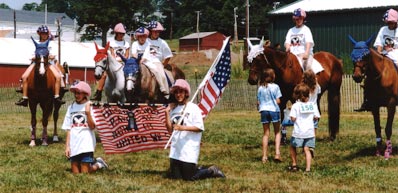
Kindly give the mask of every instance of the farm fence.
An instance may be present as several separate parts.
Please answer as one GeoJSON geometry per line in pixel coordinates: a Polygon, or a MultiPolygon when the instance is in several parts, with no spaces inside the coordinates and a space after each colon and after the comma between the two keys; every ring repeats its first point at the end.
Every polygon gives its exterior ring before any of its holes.
{"type": "MultiPolygon", "coordinates": [[[[232,79],[227,86],[221,99],[214,109],[216,111],[228,111],[251,110],[256,111],[256,102],[257,86],[248,85],[247,80],[236,80],[232,79]]],[[[341,90],[341,112],[351,112],[362,104],[363,98],[363,90],[360,86],[360,84],[355,83],[352,79],[351,75],[344,75],[341,90]]],[[[10,113],[29,112],[28,108],[17,106],[13,104],[21,97],[21,94],[15,92],[15,88],[20,85],[16,84],[9,85],[0,85],[0,113],[10,113]]],[[[327,93],[325,92],[322,97],[320,107],[322,112],[327,112],[327,93]]],[[[68,92],[64,98],[67,103],[60,110],[66,110],[66,108],[73,100],[73,96],[68,92]]],[[[193,79],[188,81],[191,85],[192,94],[197,88],[196,82],[202,81],[193,79]]],[[[382,107],[382,112],[387,110],[382,107]]],[[[103,94],[103,101],[106,98],[103,94]]],[[[93,85],[92,88],[96,88],[93,85]]],[[[196,104],[197,100],[194,101],[196,104]]]]}

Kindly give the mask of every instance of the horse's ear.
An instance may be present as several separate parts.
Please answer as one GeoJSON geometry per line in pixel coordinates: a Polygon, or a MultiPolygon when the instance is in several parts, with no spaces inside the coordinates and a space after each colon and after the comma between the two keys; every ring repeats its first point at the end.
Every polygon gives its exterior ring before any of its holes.
{"type": "Polygon", "coordinates": [[[263,36],[260,42],[260,48],[263,47],[265,42],[264,41],[264,36],[263,36]]]}
{"type": "Polygon", "coordinates": [[[97,51],[97,53],[99,49],[97,44],[94,40],[95,47],[97,51]]]}
{"type": "Polygon", "coordinates": [[[349,40],[351,41],[354,46],[357,42],[351,35],[350,35],[348,35],[349,40]]]}
{"type": "Polygon", "coordinates": [[[374,39],[375,35],[374,33],[371,37],[370,36],[368,40],[366,40],[366,46],[367,44],[370,48],[370,44],[373,39],[374,39]]]}
{"type": "Polygon", "coordinates": [[[33,42],[35,45],[36,48],[38,44],[37,42],[36,42],[32,36],[31,37],[31,38],[33,42]]]}
{"type": "Polygon", "coordinates": [[[110,46],[110,42],[108,41],[105,47],[105,50],[108,50],[110,46]]]}
{"type": "Polygon", "coordinates": [[[250,40],[248,39],[250,38],[245,39],[247,40],[247,45],[248,43],[249,50],[251,50],[253,46],[250,40]]]}

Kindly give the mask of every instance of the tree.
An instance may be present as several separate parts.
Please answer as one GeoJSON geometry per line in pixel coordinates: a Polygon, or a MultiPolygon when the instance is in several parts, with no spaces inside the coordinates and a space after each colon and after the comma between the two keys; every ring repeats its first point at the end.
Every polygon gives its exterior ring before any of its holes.
{"type": "Polygon", "coordinates": [[[25,3],[22,8],[22,10],[33,11],[40,11],[39,6],[37,3],[33,2],[34,3],[25,3]]]}
{"type": "Polygon", "coordinates": [[[3,3],[1,3],[0,6],[1,9],[11,9],[7,4],[3,3]]]}
{"type": "Polygon", "coordinates": [[[107,31],[112,28],[118,23],[123,23],[128,29],[126,30],[135,29],[139,25],[140,25],[142,21],[137,21],[135,13],[141,13],[144,17],[146,13],[148,13],[151,8],[149,0],[132,1],[130,0],[88,0],[84,1],[78,0],[68,0],[69,4],[69,15],[74,15],[81,30],[84,25],[89,24],[93,27],[85,29],[91,30],[95,29],[96,33],[91,33],[86,39],[95,38],[91,35],[97,34],[101,34],[102,46],[105,46],[107,41],[107,31]]]}

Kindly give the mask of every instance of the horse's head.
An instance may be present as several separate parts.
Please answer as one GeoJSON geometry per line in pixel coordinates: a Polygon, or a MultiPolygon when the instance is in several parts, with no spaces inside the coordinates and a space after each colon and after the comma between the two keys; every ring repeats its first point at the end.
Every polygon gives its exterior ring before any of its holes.
{"type": "Polygon", "coordinates": [[[97,80],[99,80],[104,72],[108,68],[107,61],[108,57],[107,53],[110,46],[110,42],[107,43],[104,49],[99,49],[97,44],[94,42],[97,53],[94,58],[95,64],[95,71],[94,75],[97,80]]]}
{"type": "Polygon", "coordinates": [[[48,63],[49,53],[48,44],[49,46],[49,40],[43,43],[39,43],[34,40],[32,36],[31,38],[32,40],[35,45],[35,64],[38,64],[34,67],[39,68],[38,70],[41,75],[44,75],[45,71],[45,65],[46,67],[48,63]]]}
{"type": "Polygon", "coordinates": [[[262,38],[259,45],[252,45],[252,44],[248,38],[247,41],[249,49],[249,52],[247,56],[247,65],[249,69],[249,75],[248,80],[249,84],[254,85],[256,85],[258,82],[262,72],[268,65],[267,66],[267,61],[264,54],[264,39],[262,38]]]}
{"type": "Polygon", "coordinates": [[[123,69],[124,70],[124,74],[126,78],[126,89],[129,91],[134,89],[134,86],[136,82],[139,71],[139,65],[137,61],[139,61],[138,59],[132,58],[126,59],[122,54],[118,53],[125,65],[123,69]]]}
{"type": "Polygon", "coordinates": [[[354,63],[353,76],[354,81],[358,83],[362,82],[362,81],[365,76],[366,69],[368,61],[369,62],[370,62],[368,58],[369,57],[370,49],[369,49],[373,36],[372,36],[366,41],[361,41],[357,42],[353,37],[349,35],[348,37],[354,46],[354,48],[351,54],[351,59],[354,63]]]}

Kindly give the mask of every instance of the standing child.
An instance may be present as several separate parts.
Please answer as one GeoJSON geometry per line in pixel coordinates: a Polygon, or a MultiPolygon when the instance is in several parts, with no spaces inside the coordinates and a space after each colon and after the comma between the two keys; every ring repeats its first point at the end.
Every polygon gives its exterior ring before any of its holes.
{"type": "Polygon", "coordinates": [[[280,110],[278,105],[280,102],[280,98],[282,95],[279,87],[277,84],[273,83],[275,79],[275,74],[273,70],[269,68],[264,71],[263,75],[260,80],[260,87],[258,88],[257,99],[258,110],[261,114],[261,121],[263,128],[264,133],[262,139],[262,162],[265,163],[268,161],[267,150],[268,152],[268,144],[270,132],[270,123],[273,123],[275,138],[275,155],[274,159],[277,161],[281,161],[280,150],[281,135],[280,130],[280,110]]]}
{"type": "Polygon", "coordinates": [[[190,87],[187,81],[178,78],[175,83],[171,88],[171,93],[176,102],[169,105],[166,110],[166,126],[169,132],[170,133],[174,132],[174,136],[172,139],[169,157],[170,157],[170,167],[171,177],[174,178],[186,180],[196,180],[214,177],[220,177],[225,178],[225,176],[218,167],[214,166],[207,168],[202,167],[198,168],[197,165],[199,157],[202,133],[204,130],[204,126],[201,111],[197,105],[188,101],[190,94],[190,87]],[[181,123],[177,124],[179,119],[183,119],[181,123]]]}
{"type": "Polygon", "coordinates": [[[62,129],[67,130],[65,154],[71,161],[71,169],[74,174],[81,173],[90,173],[102,168],[107,168],[108,166],[102,158],[98,157],[94,163],[94,157],[93,159],[96,142],[94,131],[96,125],[93,119],[91,104],[88,99],[91,94],[91,88],[86,82],[81,81],[71,86],[70,91],[75,95],[75,101],[68,107],[62,127],[62,129]]]}
{"type": "MultiPolygon", "coordinates": [[[[317,105],[318,96],[321,92],[321,88],[317,82],[316,76],[314,72],[310,69],[305,71],[304,70],[302,82],[307,85],[310,89],[309,100],[309,102],[313,103],[315,107],[319,112],[318,103],[317,105]]],[[[318,120],[314,120],[314,128],[315,134],[318,127],[318,120]]]]}
{"type": "Polygon", "coordinates": [[[292,164],[289,168],[290,171],[298,171],[297,162],[297,156],[296,147],[303,147],[304,149],[306,161],[306,172],[310,172],[311,168],[311,161],[312,157],[311,153],[310,148],[315,148],[315,141],[314,120],[318,119],[320,116],[319,112],[312,102],[309,103],[310,89],[306,84],[300,83],[295,87],[294,92],[294,96],[297,100],[293,105],[291,109],[290,115],[291,119],[294,123],[294,128],[292,133],[290,151],[291,156],[292,160],[292,164]]]}

